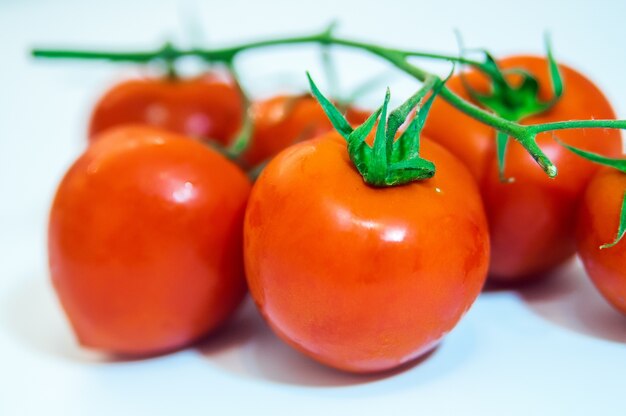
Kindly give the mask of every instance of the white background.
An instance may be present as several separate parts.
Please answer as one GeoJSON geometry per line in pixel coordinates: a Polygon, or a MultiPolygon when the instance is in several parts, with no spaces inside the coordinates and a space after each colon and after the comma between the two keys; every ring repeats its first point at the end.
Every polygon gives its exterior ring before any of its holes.
{"type": "MultiPolygon", "coordinates": [[[[358,377],[329,370],[290,350],[274,337],[247,303],[227,330],[199,346],[159,358],[130,362],[108,362],[76,345],[49,285],[46,266],[45,233],[47,211],[55,187],[65,170],[85,145],[86,119],[94,101],[107,85],[133,71],[132,67],[99,63],[35,62],[26,54],[32,45],[64,45],[89,47],[154,48],[169,37],[184,46],[200,37],[183,22],[202,22],[208,43],[213,46],[271,35],[307,33],[338,18],[342,34],[401,47],[456,53],[453,29],[462,30],[467,46],[484,46],[499,54],[518,52],[541,53],[543,31],[551,30],[556,57],[589,75],[608,95],[622,119],[626,117],[625,3],[617,1],[436,1],[271,1],[247,2],[238,0],[176,3],[169,1],[0,1],[0,416],[27,415],[296,414],[475,414],[482,415],[577,414],[622,414],[626,368],[626,319],[606,305],[585,278],[580,266],[573,262],[543,284],[512,291],[505,290],[484,292],[467,316],[432,355],[417,365],[393,375],[358,377]]],[[[297,47],[251,53],[239,63],[247,85],[256,95],[266,95],[278,86],[304,86],[303,70],[310,69],[323,81],[316,48],[297,47]]],[[[342,82],[346,88],[387,68],[373,59],[346,50],[340,59],[342,82]]],[[[416,85],[402,78],[392,83],[395,96],[407,96],[416,85]]],[[[376,104],[382,91],[365,101],[376,104]]]]}

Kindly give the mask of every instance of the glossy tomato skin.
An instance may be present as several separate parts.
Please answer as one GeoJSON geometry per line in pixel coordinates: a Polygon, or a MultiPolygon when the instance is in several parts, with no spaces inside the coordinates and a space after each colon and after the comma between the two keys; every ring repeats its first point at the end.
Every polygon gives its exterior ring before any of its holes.
{"type": "Polygon", "coordinates": [[[209,148],[191,139],[161,130],[140,126],[125,126],[107,131],[73,164],[59,186],[50,213],[48,248],[52,281],[62,305],[81,344],[113,354],[142,356],[156,354],[185,346],[222,324],[239,304],[246,291],[242,255],[242,222],[250,187],[249,181],[237,167],[209,148]]]}
{"type": "Polygon", "coordinates": [[[128,80],[116,85],[104,94],[94,108],[89,125],[89,137],[91,141],[108,128],[126,124],[146,124],[196,138],[211,139],[226,144],[233,138],[240,127],[242,118],[242,103],[240,95],[234,82],[214,73],[208,73],[194,78],[145,78],[128,80]]]}
{"type": "Polygon", "coordinates": [[[322,138],[300,143],[281,152],[266,168],[255,184],[246,213],[244,228],[244,255],[249,289],[261,313],[280,337],[298,350],[327,365],[350,372],[374,372],[394,368],[429,351],[451,330],[473,302],[483,286],[488,265],[489,247],[487,225],[480,197],[472,177],[460,162],[436,143],[423,142],[423,155],[437,164],[438,172],[434,179],[397,187],[378,189],[365,184],[349,159],[344,141],[334,132],[322,138]]]}
{"type": "MultiPolygon", "coordinates": [[[[436,99],[428,118],[424,133],[444,146],[463,161],[474,175],[480,186],[489,222],[492,248],[490,279],[501,282],[514,283],[540,277],[572,256],[575,252],[574,235],[576,210],[586,185],[598,166],[569,152],[557,143],[551,133],[538,134],[537,142],[559,169],[558,178],[549,179],[519,144],[511,140],[506,158],[506,176],[514,179],[514,183],[501,183],[498,177],[494,131],[486,126],[460,112],[441,99],[436,99]]],[[[613,119],[615,114],[606,98],[592,82],[576,71],[564,65],[560,65],[565,87],[563,97],[550,111],[521,120],[524,125],[574,119],[613,119]]],[[[560,139],[572,145],[609,156],[621,155],[621,137],[619,130],[587,129],[583,130],[565,130],[555,133],[560,139]]],[[[551,97],[550,80],[545,58],[526,56],[515,56],[499,61],[503,68],[519,67],[528,70],[537,77],[541,86],[540,95],[545,101],[551,97]]],[[[458,75],[446,82],[449,88],[466,99],[470,98],[458,75]]],[[[467,81],[476,88],[484,91],[486,87],[485,79],[477,72],[468,72],[466,76],[467,81]]]]}
{"type": "MultiPolygon", "coordinates": [[[[295,96],[291,95],[278,95],[268,99],[255,102],[252,106],[252,115],[254,122],[254,133],[250,146],[243,156],[244,162],[249,166],[254,166],[267,161],[287,147],[300,141],[307,140],[331,131],[333,127],[319,104],[313,97],[306,95],[295,96]]],[[[344,114],[350,123],[361,124],[370,114],[355,108],[349,107],[344,114]]]]}
{"type": "Polygon", "coordinates": [[[613,169],[605,168],[596,174],[587,188],[582,201],[578,219],[577,235],[577,246],[579,255],[589,276],[602,295],[619,311],[626,314],[626,240],[622,240],[612,247],[600,249],[601,245],[613,242],[617,233],[623,197],[626,187],[626,175],[613,169]]]}

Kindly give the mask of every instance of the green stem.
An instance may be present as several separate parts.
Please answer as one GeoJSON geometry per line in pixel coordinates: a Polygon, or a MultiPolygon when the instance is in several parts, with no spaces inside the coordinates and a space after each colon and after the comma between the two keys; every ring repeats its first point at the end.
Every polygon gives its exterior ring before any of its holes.
{"type": "Polygon", "coordinates": [[[32,50],[32,56],[38,58],[96,60],[122,61],[143,63],[163,57],[164,51],[168,51],[168,56],[175,59],[187,56],[196,56],[211,62],[230,61],[238,54],[247,50],[275,46],[294,44],[313,43],[341,45],[368,50],[372,52],[376,50],[388,52],[406,57],[421,57],[430,59],[450,61],[480,67],[484,66],[482,62],[477,61],[458,56],[389,48],[367,43],[352,41],[332,36],[328,32],[305,36],[271,39],[246,43],[231,47],[214,49],[203,49],[199,48],[185,49],[177,49],[167,45],[153,51],[128,52],[74,50],[41,49],[37,48],[32,50]]]}
{"type": "Polygon", "coordinates": [[[626,129],[626,120],[597,119],[599,120],[580,120],[562,121],[525,126],[526,130],[530,131],[536,134],[549,131],[583,128],[599,128],[622,129],[626,129]]]}
{"type": "MultiPolygon", "coordinates": [[[[177,49],[168,44],[158,50],[145,52],[103,52],[64,50],[50,50],[36,49],[31,52],[34,57],[44,58],[93,59],[144,63],[158,59],[170,61],[186,56],[195,56],[210,62],[220,62],[229,65],[239,53],[253,49],[285,45],[313,43],[324,45],[335,45],[364,50],[376,55],[419,80],[423,81],[434,75],[408,62],[408,58],[417,57],[447,61],[471,65],[489,72],[489,67],[481,62],[462,57],[416,51],[412,51],[383,47],[378,45],[341,38],[333,36],[331,30],[326,30],[321,33],[305,36],[271,39],[246,43],[227,48],[213,49],[201,49],[197,48],[184,50],[177,49]]],[[[535,142],[536,135],[542,132],[575,128],[613,128],[626,129],[626,120],[577,120],[524,126],[487,111],[464,99],[444,86],[439,95],[454,107],[480,122],[496,129],[517,140],[532,156],[550,177],[556,176],[558,170],[535,142]]]]}
{"type": "Polygon", "coordinates": [[[308,43],[330,43],[325,40],[323,35],[316,35],[265,40],[247,43],[228,48],[208,49],[193,48],[191,49],[180,49],[174,48],[167,44],[163,47],[152,51],[130,52],[97,51],[77,50],[64,50],[40,49],[36,48],[32,50],[32,56],[38,58],[69,59],[94,60],[107,60],[111,61],[145,63],[157,59],[163,59],[166,55],[170,59],[176,59],[188,56],[195,56],[211,62],[231,62],[236,55],[246,50],[272,46],[308,43]]]}
{"type": "MultiPolygon", "coordinates": [[[[32,57],[39,58],[63,59],[96,60],[106,60],[120,62],[125,62],[146,63],[158,58],[161,50],[158,50],[146,52],[115,52],[101,51],[61,50],[35,49],[31,52],[32,57]]],[[[185,56],[185,54],[179,54],[178,56],[185,56]]]]}
{"type": "Polygon", "coordinates": [[[250,106],[251,102],[247,93],[242,85],[237,71],[232,61],[227,63],[228,70],[233,78],[238,90],[242,103],[242,124],[234,140],[226,147],[226,151],[233,160],[238,160],[241,156],[249,147],[254,130],[254,125],[250,111],[250,106]]]}

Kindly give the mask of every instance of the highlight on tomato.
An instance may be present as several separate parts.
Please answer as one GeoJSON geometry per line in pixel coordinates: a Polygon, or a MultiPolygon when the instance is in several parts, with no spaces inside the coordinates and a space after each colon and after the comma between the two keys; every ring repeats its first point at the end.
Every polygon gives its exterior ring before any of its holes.
{"type": "MultiPolygon", "coordinates": [[[[492,248],[490,279],[497,282],[516,283],[540,278],[572,257],[575,252],[574,233],[577,207],[587,184],[597,169],[595,165],[570,153],[555,140],[553,133],[541,133],[536,138],[537,144],[559,168],[559,176],[551,179],[537,166],[536,162],[518,142],[512,140],[454,108],[439,97],[435,102],[425,127],[425,134],[445,147],[465,163],[479,184],[488,218],[492,248]]],[[[495,61],[488,54],[491,70],[488,77],[483,70],[473,69],[453,76],[445,86],[461,97],[494,112],[504,119],[528,124],[577,119],[615,119],[615,114],[608,100],[596,85],[579,72],[563,64],[557,64],[549,51],[547,58],[519,55],[495,61]]],[[[621,138],[619,130],[588,129],[561,130],[556,135],[565,143],[609,156],[621,154],[621,138]]]]}
{"type": "Polygon", "coordinates": [[[596,173],[586,189],[581,203],[576,231],[577,249],[586,271],[594,284],[607,301],[622,313],[626,315],[626,242],[623,237],[626,233],[626,158],[609,158],[564,144],[573,153],[585,159],[605,166],[596,173]]]}
{"type": "Polygon", "coordinates": [[[177,349],[198,340],[224,323],[240,303],[246,291],[242,254],[242,227],[244,213],[251,186],[248,179],[240,169],[215,151],[195,140],[157,128],[130,125],[106,130],[73,164],[58,187],[50,213],[48,243],[50,270],[53,284],[62,306],[80,343],[87,347],[118,355],[141,356],[157,354],[177,349]]]}
{"type": "Polygon", "coordinates": [[[472,176],[460,161],[442,147],[428,140],[420,150],[419,135],[430,101],[395,142],[397,130],[414,107],[433,87],[440,88],[441,83],[431,82],[387,117],[388,93],[383,106],[355,130],[311,82],[312,89],[340,134],[333,133],[289,147],[272,160],[255,183],[246,212],[244,227],[244,259],[250,292],[261,313],[278,336],[299,351],[329,366],[352,372],[371,372],[391,369],[421,356],[432,349],[457,323],[479,294],[486,277],[489,255],[488,229],[480,195],[472,176]],[[373,147],[365,140],[380,116],[373,147]],[[434,162],[438,172],[434,177],[434,162]]]}
{"type": "Polygon", "coordinates": [[[102,132],[112,127],[127,124],[145,124],[192,137],[227,144],[238,132],[242,124],[243,104],[241,95],[235,81],[228,75],[214,70],[197,76],[188,78],[176,76],[156,76],[127,80],[112,87],[99,99],[91,115],[88,134],[91,141],[102,132]]]}

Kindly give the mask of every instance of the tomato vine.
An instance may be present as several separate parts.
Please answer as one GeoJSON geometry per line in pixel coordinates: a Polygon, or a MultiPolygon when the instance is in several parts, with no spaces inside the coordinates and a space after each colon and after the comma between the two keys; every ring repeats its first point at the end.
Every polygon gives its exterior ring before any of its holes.
{"type": "MultiPolygon", "coordinates": [[[[121,52],[44,49],[33,49],[32,56],[39,58],[78,59],[91,59],[124,62],[146,63],[154,61],[161,61],[169,65],[177,59],[187,56],[194,56],[212,63],[221,63],[231,67],[236,56],[245,51],[267,47],[310,43],[325,46],[339,46],[363,50],[377,56],[422,82],[432,78],[442,80],[437,76],[410,62],[410,58],[424,58],[454,62],[473,66],[478,68],[492,78],[497,77],[496,68],[487,61],[480,61],[458,56],[392,48],[335,36],[331,26],[323,31],[305,36],[283,37],[245,43],[225,48],[205,49],[200,48],[178,49],[168,42],[162,47],[153,51],[121,52]]],[[[555,177],[558,172],[554,164],[536,143],[536,137],[539,133],[564,129],[597,128],[626,129],[626,120],[572,120],[530,125],[523,125],[486,110],[459,96],[444,85],[440,90],[439,95],[456,108],[475,119],[518,141],[542,168],[549,177],[555,177]]]]}

